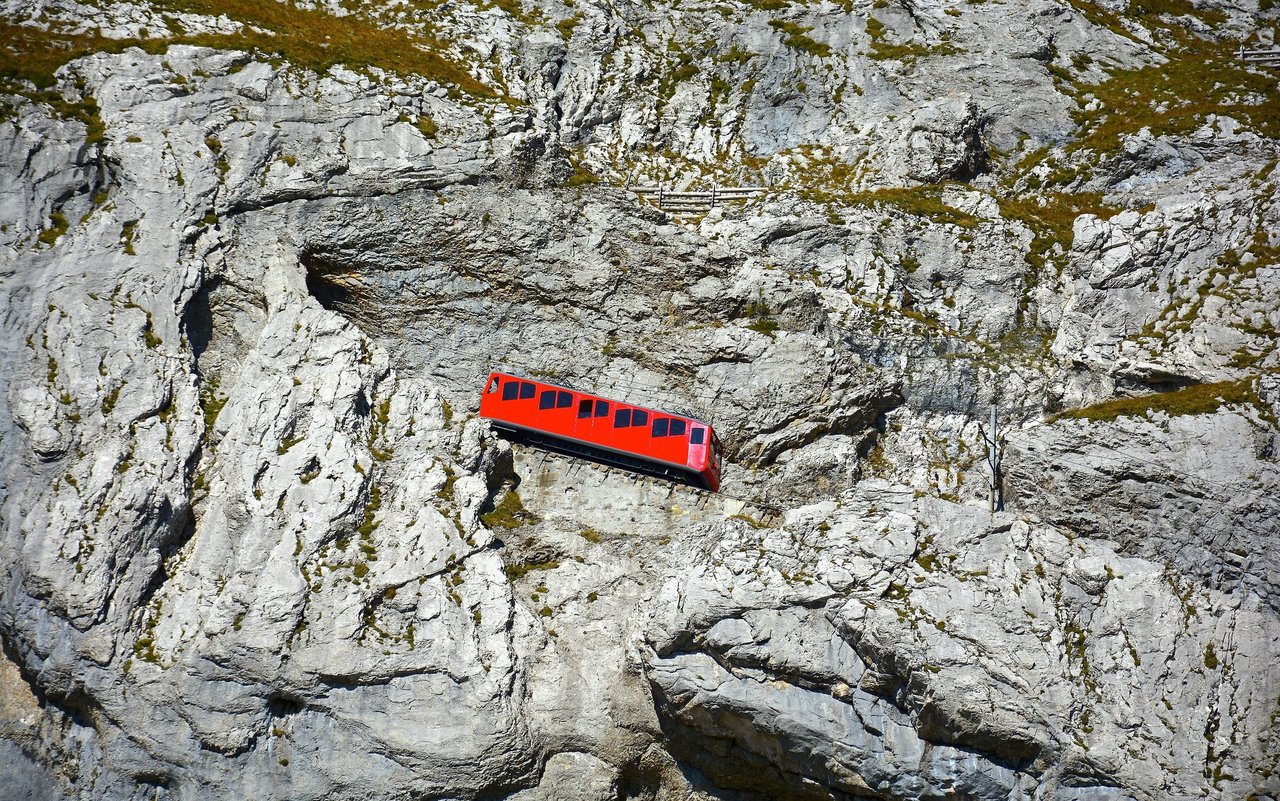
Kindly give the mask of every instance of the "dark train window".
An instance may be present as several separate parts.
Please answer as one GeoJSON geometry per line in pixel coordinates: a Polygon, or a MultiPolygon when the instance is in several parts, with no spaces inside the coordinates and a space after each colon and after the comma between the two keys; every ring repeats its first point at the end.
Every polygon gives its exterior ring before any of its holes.
{"type": "Polygon", "coordinates": [[[704,443],[704,429],[700,428],[694,428],[691,433],[690,440],[691,444],[700,445],[704,443]]]}
{"type": "Polygon", "coordinates": [[[555,408],[556,402],[556,392],[553,390],[545,390],[540,393],[539,400],[539,409],[543,410],[555,408]]]}
{"type": "Polygon", "coordinates": [[[633,426],[645,426],[648,422],[648,414],[646,411],[638,410],[634,410],[632,414],[631,422],[633,426]]]}
{"type": "Polygon", "coordinates": [[[669,433],[672,436],[683,436],[686,432],[686,422],[683,420],[671,419],[669,433]]]}
{"type": "Polygon", "coordinates": [[[662,418],[658,419],[655,419],[653,423],[652,432],[654,437],[664,437],[668,435],[668,428],[671,421],[667,418],[662,418]]]}
{"type": "Polygon", "coordinates": [[[623,408],[616,410],[614,418],[614,424],[615,428],[623,428],[630,427],[631,423],[631,410],[623,408]]]}
{"type": "Polygon", "coordinates": [[[556,408],[570,408],[572,405],[572,393],[561,391],[557,394],[556,408]]]}
{"type": "Polygon", "coordinates": [[[525,382],[521,382],[519,394],[520,399],[531,399],[535,396],[536,388],[532,383],[525,382]]]}
{"type": "Polygon", "coordinates": [[[597,400],[595,403],[595,408],[594,417],[607,417],[609,413],[609,403],[604,401],[597,400]]]}
{"type": "Polygon", "coordinates": [[[503,385],[502,394],[502,398],[504,401],[516,399],[520,389],[520,385],[519,382],[508,382],[503,385]]]}
{"type": "Polygon", "coordinates": [[[577,413],[577,418],[582,419],[592,417],[593,400],[585,398],[579,401],[577,413]]]}

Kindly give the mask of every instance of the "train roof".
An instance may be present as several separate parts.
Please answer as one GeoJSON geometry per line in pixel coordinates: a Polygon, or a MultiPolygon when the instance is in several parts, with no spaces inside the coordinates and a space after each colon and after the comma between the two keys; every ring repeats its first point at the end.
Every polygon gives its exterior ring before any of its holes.
{"type": "Polygon", "coordinates": [[[544,387],[568,392],[587,397],[646,411],[652,413],[685,420],[703,426],[713,431],[711,424],[703,420],[686,415],[636,404],[614,398],[559,385],[535,378],[495,370],[490,373],[490,378],[496,376],[504,378],[526,381],[544,387]]]}

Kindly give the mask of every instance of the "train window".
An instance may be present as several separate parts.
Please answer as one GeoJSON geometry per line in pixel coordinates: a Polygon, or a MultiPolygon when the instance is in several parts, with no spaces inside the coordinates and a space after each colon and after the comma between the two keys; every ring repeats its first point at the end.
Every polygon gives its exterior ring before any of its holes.
{"type": "Polygon", "coordinates": [[[623,428],[630,427],[631,423],[631,409],[620,408],[615,412],[614,423],[615,428],[623,428]]]}
{"type": "Polygon", "coordinates": [[[672,436],[684,436],[686,432],[686,423],[684,420],[672,419],[670,422],[669,434],[672,436]]]}
{"type": "Polygon", "coordinates": [[[593,400],[586,398],[579,400],[577,414],[577,418],[582,419],[592,417],[593,400]]]}
{"type": "Polygon", "coordinates": [[[486,394],[492,394],[497,392],[500,382],[500,378],[494,377],[486,389],[486,394]]]}
{"type": "Polygon", "coordinates": [[[633,410],[632,415],[631,422],[633,426],[643,426],[647,424],[648,420],[648,412],[641,410],[633,410]]]}
{"type": "Polygon", "coordinates": [[[557,409],[566,408],[570,408],[572,405],[572,394],[569,392],[561,391],[557,393],[556,407],[557,409]]]}
{"type": "Polygon", "coordinates": [[[607,417],[609,413],[609,402],[598,400],[595,403],[595,408],[594,417],[607,417]]]}
{"type": "Polygon", "coordinates": [[[519,399],[531,399],[535,396],[536,388],[532,383],[525,382],[521,382],[519,386],[519,399]]]}
{"type": "Polygon", "coordinates": [[[542,410],[554,408],[556,404],[556,392],[553,390],[545,390],[540,393],[539,400],[539,409],[542,410]]]}
{"type": "Polygon", "coordinates": [[[660,418],[654,420],[652,428],[653,437],[664,437],[668,435],[668,429],[671,421],[667,418],[660,418]]]}
{"type": "Polygon", "coordinates": [[[696,427],[692,429],[690,437],[691,444],[699,445],[704,444],[705,429],[696,427]]]}
{"type": "Polygon", "coordinates": [[[502,400],[507,401],[516,399],[520,389],[520,382],[508,382],[504,384],[502,391],[502,400]]]}

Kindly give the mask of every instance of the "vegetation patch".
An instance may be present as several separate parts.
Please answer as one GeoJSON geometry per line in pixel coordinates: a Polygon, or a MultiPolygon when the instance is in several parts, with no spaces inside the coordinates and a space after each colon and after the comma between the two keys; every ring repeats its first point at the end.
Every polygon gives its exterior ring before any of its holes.
{"type": "Polygon", "coordinates": [[[855,193],[848,198],[851,204],[877,207],[888,206],[894,207],[906,213],[930,219],[935,222],[970,229],[977,227],[981,221],[978,217],[947,204],[941,198],[943,185],[930,185],[917,187],[887,188],[855,193]]]}
{"type": "Polygon", "coordinates": [[[1077,100],[1097,99],[1090,110],[1080,110],[1075,117],[1085,134],[1069,146],[1069,150],[1090,149],[1102,154],[1116,152],[1124,136],[1146,129],[1155,135],[1186,135],[1203,125],[1211,115],[1230,117],[1256,133],[1272,139],[1280,134],[1280,81],[1274,73],[1248,66],[1236,57],[1237,41],[1227,38],[1217,41],[1202,38],[1183,26],[1188,17],[1216,30],[1226,19],[1223,11],[1198,7],[1189,0],[1130,0],[1123,17],[1092,0],[1071,0],[1071,4],[1090,22],[1145,45],[1126,25],[1138,23],[1148,28],[1166,62],[1133,69],[1108,69],[1109,79],[1097,84],[1072,84],[1077,100]]]}
{"type": "Polygon", "coordinates": [[[1113,421],[1120,417],[1146,415],[1152,412],[1162,412],[1171,416],[1191,415],[1211,413],[1226,405],[1253,405],[1261,408],[1262,404],[1256,390],[1254,377],[1238,380],[1196,385],[1172,392],[1158,393],[1130,398],[1120,398],[1085,407],[1063,411],[1050,418],[1050,422],[1066,419],[1079,419],[1103,422],[1113,421]]]}
{"type": "Polygon", "coordinates": [[[748,305],[745,311],[747,315],[753,318],[751,322],[745,327],[773,338],[779,327],[779,323],[772,316],[770,309],[762,298],[748,305]]]}
{"type": "Polygon", "coordinates": [[[525,508],[516,490],[511,490],[504,496],[503,500],[490,511],[481,515],[481,520],[485,526],[491,529],[513,529],[539,522],[539,518],[525,508]]]}
{"type": "Polygon", "coordinates": [[[359,13],[338,16],[320,8],[310,8],[275,0],[153,0],[151,6],[159,12],[225,16],[243,25],[238,32],[222,34],[191,34],[179,29],[157,37],[111,39],[99,35],[47,31],[31,26],[0,22],[0,79],[26,81],[41,89],[53,86],[57,69],[75,59],[96,52],[118,53],[135,46],[154,54],[163,52],[172,44],[188,44],[227,50],[234,49],[279,56],[295,65],[322,74],[338,64],[359,70],[375,68],[406,75],[413,74],[446,83],[476,97],[495,97],[495,92],[471,76],[465,69],[442,54],[447,49],[441,41],[395,28],[381,28],[359,13]]]}
{"type": "Polygon", "coordinates": [[[54,211],[50,214],[51,226],[40,233],[38,239],[42,244],[51,246],[68,230],[69,222],[67,218],[63,213],[54,211]]]}
{"type": "Polygon", "coordinates": [[[529,573],[535,571],[544,571],[553,570],[559,567],[559,562],[554,560],[543,562],[529,562],[507,565],[505,566],[504,571],[509,579],[515,579],[523,577],[529,573]]]}
{"type": "Polygon", "coordinates": [[[770,20],[769,25],[782,34],[784,45],[819,58],[825,58],[831,56],[831,47],[825,43],[817,41],[807,35],[814,29],[810,26],[804,26],[794,22],[778,20],[770,20]]]}
{"type": "Polygon", "coordinates": [[[873,17],[867,17],[867,34],[872,40],[872,48],[868,54],[872,58],[879,61],[896,60],[910,62],[925,56],[938,55],[950,55],[960,51],[957,47],[950,42],[944,41],[937,45],[924,45],[914,42],[904,45],[896,45],[884,38],[884,23],[873,17]]]}
{"type": "MultiPolygon", "coordinates": [[[[1105,220],[1120,212],[1121,208],[1104,204],[1101,193],[1079,193],[1073,194],[1045,192],[1021,198],[997,197],[1002,216],[1006,219],[1017,220],[1027,226],[1034,236],[1026,258],[1027,262],[1038,270],[1043,269],[1056,256],[1064,259],[1072,243],[1074,224],[1077,218],[1084,214],[1093,214],[1105,220]],[[1053,250],[1055,245],[1059,247],[1056,255],[1053,250]]],[[[1057,266],[1062,266],[1059,259],[1057,266]]]]}
{"type": "MultiPolygon", "coordinates": [[[[217,377],[213,376],[203,383],[200,389],[199,397],[204,420],[204,434],[207,438],[211,434],[219,413],[229,400],[225,397],[220,397],[218,393],[219,383],[217,377]]],[[[114,405],[114,396],[112,405],[114,405]]]]}

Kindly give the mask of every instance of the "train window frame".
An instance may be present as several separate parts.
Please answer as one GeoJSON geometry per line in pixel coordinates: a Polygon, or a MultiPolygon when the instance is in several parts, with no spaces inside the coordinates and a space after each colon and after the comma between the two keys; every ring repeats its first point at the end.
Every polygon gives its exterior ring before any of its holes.
{"type": "Polygon", "coordinates": [[[654,418],[652,425],[652,437],[664,437],[668,436],[668,429],[671,422],[669,418],[654,418]]]}
{"type": "Polygon", "coordinates": [[[618,408],[615,412],[613,420],[614,428],[620,429],[631,427],[631,414],[632,410],[628,408],[618,408]]]}
{"type": "Polygon", "coordinates": [[[687,430],[687,424],[685,420],[672,418],[670,422],[669,431],[669,436],[676,436],[685,437],[687,430]]]}
{"type": "Polygon", "coordinates": [[[557,392],[554,390],[543,390],[539,393],[538,400],[538,406],[539,410],[550,410],[556,408],[557,392]]]}
{"type": "Polygon", "coordinates": [[[564,409],[571,408],[573,404],[573,393],[566,391],[557,391],[557,394],[555,406],[556,409],[564,409]]]}
{"type": "Polygon", "coordinates": [[[610,412],[610,403],[602,400],[596,400],[595,403],[594,417],[599,418],[608,417],[610,412]]]}
{"type": "Polygon", "coordinates": [[[705,428],[701,427],[694,427],[690,434],[690,442],[694,445],[705,445],[705,428]]]}
{"type": "Polygon", "coordinates": [[[501,399],[505,401],[517,400],[520,390],[520,382],[516,381],[507,381],[503,386],[501,399]]]}
{"type": "Polygon", "coordinates": [[[524,400],[533,399],[536,394],[536,387],[533,383],[521,381],[519,385],[519,399],[524,400]]]}
{"type": "Polygon", "coordinates": [[[589,398],[581,398],[578,404],[577,415],[576,413],[577,419],[588,419],[592,417],[594,401],[589,398]]]}
{"type": "Polygon", "coordinates": [[[635,427],[648,426],[649,416],[647,411],[640,409],[636,409],[632,411],[631,421],[631,425],[635,427]]]}

